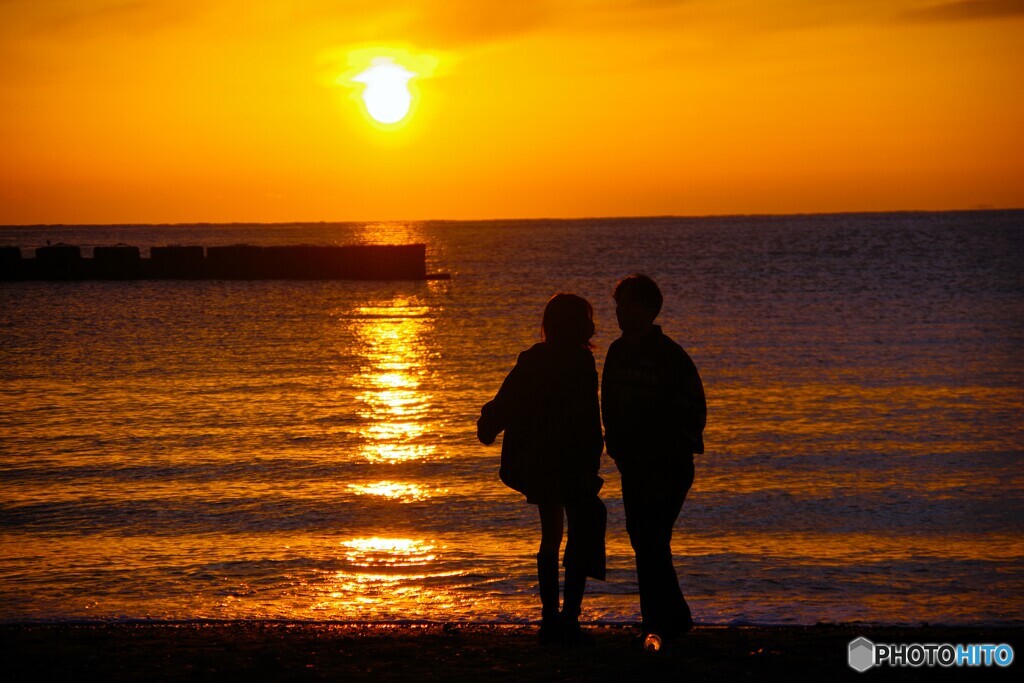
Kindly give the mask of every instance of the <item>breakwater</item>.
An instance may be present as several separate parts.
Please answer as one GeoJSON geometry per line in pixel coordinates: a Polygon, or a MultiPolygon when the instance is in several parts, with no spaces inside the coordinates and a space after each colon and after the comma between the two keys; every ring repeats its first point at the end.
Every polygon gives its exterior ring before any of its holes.
{"type": "Polygon", "coordinates": [[[448,275],[426,273],[426,244],[323,246],[308,245],[278,246],[235,245],[210,247],[173,245],[149,248],[149,258],[144,258],[139,247],[121,244],[93,247],[91,259],[83,255],[82,246],[59,244],[35,248],[34,258],[25,256],[20,246],[0,246],[0,279],[9,281],[28,280],[244,279],[311,279],[408,280],[445,279],[448,275]]]}

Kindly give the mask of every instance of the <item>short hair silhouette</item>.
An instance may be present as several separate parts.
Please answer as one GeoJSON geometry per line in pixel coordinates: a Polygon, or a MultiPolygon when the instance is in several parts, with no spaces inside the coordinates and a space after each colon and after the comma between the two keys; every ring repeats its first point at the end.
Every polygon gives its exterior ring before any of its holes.
{"type": "Polygon", "coordinates": [[[587,300],[574,294],[558,293],[549,300],[544,310],[542,322],[542,337],[544,341],[577,345],[592,349],[590,341],[595,332],[592,306],[587,300]]]}
{"type": "Polygon", "coordinates": [[[632,274],[619,281],[613,293],[614,300],[618,303],[621,298],[626,298],[643,304],[651,308],[656,315],[660,312],[663,302],[663,296],[658,286],[649,276],[642,274],[632,274]]]}

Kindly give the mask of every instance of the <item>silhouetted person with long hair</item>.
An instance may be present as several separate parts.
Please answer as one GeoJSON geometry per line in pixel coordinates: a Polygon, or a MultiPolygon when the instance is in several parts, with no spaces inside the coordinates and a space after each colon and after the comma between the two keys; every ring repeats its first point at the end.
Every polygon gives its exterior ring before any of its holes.
{"type": "Polygon", "coordinates": [[[647,275],[632,275],[619,282],[613,294],[616,304],[616,316],[622,335],[609,346],[603,370],[601,399],[607,450],[620,471],[627,530],[635,555],[644,634],[656,634],[666,641],[692,628],[691,612],[679,586],[670,547],[673,528],[694,478],[693,454],[705,452],[702,433],[706,423],[706,404],[702,381],[690,356],[654,323],[664,301],[658,287],[647,275]]]}
{"type": "Polygon", "coordinates": [[[595,330],[591,304],[574,294],[556,294],[545,306],[542,325],[543,341],[522,352],[494,399],[483,407],[478,423],[478,437],[485,445],[493,443],[498,433],[504,430],[499,477],[505,484],[527,496],[527,502],[538,506],[541,524],[541,542],[536,558],[542,612],[541,643],[580,642],[584,638],[578,622],[587,576],[605,579],[605,536],[606,510],[598,495],[603,482],[598,474],[603,445],[598,394],[598,379],[590,342],[595,330]],[[568,521],[568,538],[563,561],[565,568],[564,607],[559,615],[559,577],[558,556],[563,534],[563,513],[568,521]]]}

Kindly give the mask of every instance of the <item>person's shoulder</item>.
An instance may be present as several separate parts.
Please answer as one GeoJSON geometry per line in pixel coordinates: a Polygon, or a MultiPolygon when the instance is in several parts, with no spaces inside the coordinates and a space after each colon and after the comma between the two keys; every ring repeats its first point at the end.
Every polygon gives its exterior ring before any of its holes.
{"type": "Polygon", "coordinates": [[[593,352],[591,349],[580,347],[580,351],[578,355],[580,365],[587,370],[596,372],[596,360],[593,352]]]}
{"type": "Polygon", "coordinates": [[[587,369],[592,369],[596,367],[596,364],[592,350],[582,345],[559,345],[551,350],[552,354],[556,357],[558,361],[572,366],[587,369]]]}
{"type": "Polygon", "coordinates": [[[527,349],[523,351],[520,355],[527,354],[532,355],[536,355],[544,352],[548,346],[548,344],[544,342],[537,342],[527,349]]]}
{"type": "Polygon", "coordinates": [[[535,362],[546,354],[545,344],[541,342],[533,345],[531,347],[520,352],[517,358],[517,363],[526,363],[535,362]]]}
{"type": "Polygon", "coordinates": [[[681,349],[681,346],[672,339],[669,335],[664,332],[663,328],[659,325],[655,325],[653,332],[646,337],[645,342],[660,349],[681,349]]]}
{"type": "Polygon", "coordinates": [[[675,353],[686,353],[682,346],[669,336],[659,329],[657,334],[655,336],[657,343],[663,348],[675,353]]]}
{"type": "Polygon", "coordinates": [[[550,342],[540,342],[519,354],[519,362],[561,365],[572,364],[594,365],[595,363],[592,351],[584,347],[576,345],[555,344],[550,342]]]}
{"type": "Polygon", "coordinates": [[[606,355],[611,355],[621,350],[624,346],[625,342],[621,336],[614,340],[610,343],[607,350],[606,355]]]}
{"type": "Polygon", "coordinates": [[[686,364],[693,365],[693,362],[688,352],[678,343],[659,329],[656,336],[657,342],[661,350],[668,355],[678,359],[686,364]]]}

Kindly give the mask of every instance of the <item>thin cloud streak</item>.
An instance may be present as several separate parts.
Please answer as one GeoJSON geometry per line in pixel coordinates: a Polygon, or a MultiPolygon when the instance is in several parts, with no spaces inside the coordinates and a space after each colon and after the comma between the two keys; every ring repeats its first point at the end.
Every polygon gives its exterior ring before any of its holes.
{"type": "Polygon", "coordinates": [[[956,22],[1024,16],[1024,0],[959,0],[955,2],[950,2],[908,10],[901,14],[901,18],[906,21],[917,22],[956,22]]]}
{"type": "Polygon", "coordinates": [[[136,33],[148,33],[179,25],[200,9],[202,5],[183,2],[155,3],[144,0],[116,0],[104,2],[57,2],[45,4],[23,0],[7,0],[0,4],[0,34],[40,37],[45,37],[55,41],[81,35],[89,35],[98,31],[110,34],[127,32],[136,33]]]}

